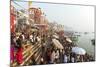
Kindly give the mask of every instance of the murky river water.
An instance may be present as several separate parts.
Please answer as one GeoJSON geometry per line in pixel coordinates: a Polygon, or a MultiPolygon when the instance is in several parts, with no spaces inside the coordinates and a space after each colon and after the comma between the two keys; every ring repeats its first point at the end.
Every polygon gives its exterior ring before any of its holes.
{"type": "Polygon", "coordinates": [[[82,34],[79,38],[77,44],[78,46],[84,48],[87,52],[89,54],[95,56],[95,45],[92,44],[91,39],[95,38],[93,33],[89,33],[91,34],[82,34]]]}

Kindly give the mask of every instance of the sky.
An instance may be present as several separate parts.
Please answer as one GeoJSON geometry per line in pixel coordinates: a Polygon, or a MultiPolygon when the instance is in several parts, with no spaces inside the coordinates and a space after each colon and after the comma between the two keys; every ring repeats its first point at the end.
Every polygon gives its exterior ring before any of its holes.
{"type": "MultiPolygon", "coordinates": [[[[51,22],[55,22],[54,21],[58,23],[59,24],[61,24],[65,26],[65,30],[66,28],[66,26],[76,31],[83,32],[94,32],[94,23],[95,25],[94,19],[95,21],[94,17],[95,19],[94,11],[94,7],[92,6],[73,5],[65,4],[59,4],[47,3],[43,3],[33,2],[31,6],[34,7],[40,7],[45,14],[46,14],[46,18],[51,22]]],[[[28,2],[26,2],[14,1],[21,6],[26,9],[28,8],[28,2]]],[[[21,7],[17,6],[14,4],[13,5],[18,9],[22,9],[21,7]]]]}

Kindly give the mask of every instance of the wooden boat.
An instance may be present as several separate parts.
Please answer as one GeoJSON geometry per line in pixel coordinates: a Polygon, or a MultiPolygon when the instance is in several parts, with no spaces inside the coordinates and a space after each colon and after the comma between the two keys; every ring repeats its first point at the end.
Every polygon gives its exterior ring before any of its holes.
{"type": "Polygon", "coordinates": [[[93,39],[91,41],[93,46],[94,44],[95,46],[95,39],[93,39]]]}

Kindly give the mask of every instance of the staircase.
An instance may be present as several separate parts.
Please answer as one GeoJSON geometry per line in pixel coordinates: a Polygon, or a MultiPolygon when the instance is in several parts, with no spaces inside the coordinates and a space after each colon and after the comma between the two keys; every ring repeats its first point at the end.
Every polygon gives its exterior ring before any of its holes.
{"type": "MultiPolygon", "coordinates": [[[[38,64],[40,63],[41,53],[42,55],[41,46],[41,45],[36,43],[37,44],[31,45],[25,45],[28,47],[24,49],[26,50],[23,51],[23,59],[24,59],[22,64],[20,64],[20,66],[24,66],[32,64],[33,60],[32,62],[33,57],[37,65],[38,64]]],[[[12,63],[11,62],[11,67],[14,67],[19,66],[16,61],[12,63]]]]}

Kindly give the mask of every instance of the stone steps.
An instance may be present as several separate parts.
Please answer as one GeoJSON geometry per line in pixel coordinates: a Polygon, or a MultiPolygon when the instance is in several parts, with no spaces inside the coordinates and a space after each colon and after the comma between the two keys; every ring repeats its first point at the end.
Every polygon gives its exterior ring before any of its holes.
{"type": "MultiPolygon", "coordinates": [[[[21,66],[25,66],[30,64],[29,61],[31,61],[31,58],[34,58],[37,64],[39,64],[42,52],[41,51],[41,45],[39,44],[36,44],[32,45],[28,45],[28,47],[26,49],[22,54],[23,54],[23,60],[24,58],[23,62],[24,61],[21,65],[21,66]],[[34,57],[31,56],[35,55],[34,56],[34,57]]],[[[18,66],[17,62],[16,61],[13,63],[11,63],[11,66],[14,67],[18,66]]]]}

